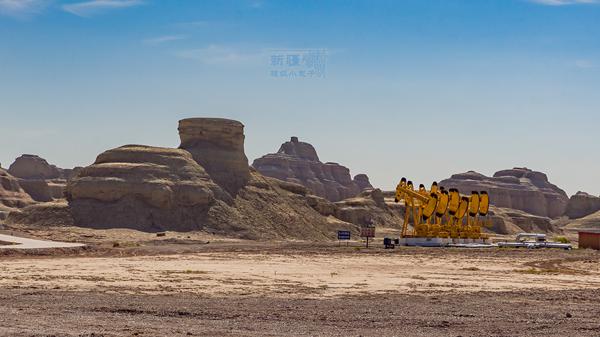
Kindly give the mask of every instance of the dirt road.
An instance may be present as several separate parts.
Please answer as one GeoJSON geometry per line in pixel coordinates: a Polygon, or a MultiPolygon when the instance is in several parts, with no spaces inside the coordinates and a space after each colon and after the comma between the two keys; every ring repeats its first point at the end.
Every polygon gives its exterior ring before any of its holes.
{"type": "Polygon", "coordinates": [[[41,249],[62,248],[66,248],[81,247],[85,244],[71,243],[53,241],[41,240],[19,237],[10,235],[0,234],[0,249],[41,249]]]}

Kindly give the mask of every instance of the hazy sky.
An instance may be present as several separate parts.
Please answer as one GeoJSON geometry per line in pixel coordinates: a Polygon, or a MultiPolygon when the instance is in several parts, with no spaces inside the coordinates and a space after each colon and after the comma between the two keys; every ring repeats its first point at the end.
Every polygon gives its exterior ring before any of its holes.
{"type": "Polygon", "coordinates": [[[475,0],[354,1],[246,0],[235,1],[167,0],[98,0],[86,2],[53,0],[0,0],[0,161],[5,168],[21,153],[38,154],[61,167],[90,164],[101,151],[130,143],[178,147],[177,120],[187,117],[213,116],[237,119],[246,124],[246,152],[250,160],[274,151],[293,134],[317,147],[321,160],[338,162],[350,167],[353,174],[368,173],[374,185],[391,190],[402,176],[427,184],[470,169],[489,175],[500,169],[524,166],[546,172],[552,181],[571,194],[581,190],[600,195],[600,3],[593,0],[475,0]],[[282,78],[273,76],[274,58],[283,50],[327,50],[326,77],[282,78]]]}

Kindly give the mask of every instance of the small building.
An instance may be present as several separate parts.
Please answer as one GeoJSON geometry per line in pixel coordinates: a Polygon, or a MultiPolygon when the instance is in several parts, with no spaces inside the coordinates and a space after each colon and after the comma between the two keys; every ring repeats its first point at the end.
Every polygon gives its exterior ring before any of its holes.
{"type": "Polygon", "coordinates": [[[579,242],[579,248],[583,249],[588,248],[598,250],[600,250],[600,229],[582,229],[578,230],[579,242]]]}

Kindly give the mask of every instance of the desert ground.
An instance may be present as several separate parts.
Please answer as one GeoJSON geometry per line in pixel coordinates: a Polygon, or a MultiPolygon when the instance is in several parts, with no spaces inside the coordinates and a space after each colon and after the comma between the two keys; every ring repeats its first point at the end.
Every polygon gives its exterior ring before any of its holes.
{"type": "MultiPolygon", "coordinates": [[[[4,250],[0,257],[0,336],[9,336],[318,336],[600,336],[600,253],[587,250],[452,249],[399,247],[392,250],[383,249],[380,238],[367,250],[362,242],[351,242],[348,247],[336,243],[282,242],[258,242],[220,238],[209,234],[185,234],[169,232],[164,237],[128,230],[92,230],[64,228],[69,240],[87,241],[88,247],[26,251],[4,250]]],[[[37,237],[52,239],[62,235],[59,230],[46,233],[36,232],[37,237]]]]}

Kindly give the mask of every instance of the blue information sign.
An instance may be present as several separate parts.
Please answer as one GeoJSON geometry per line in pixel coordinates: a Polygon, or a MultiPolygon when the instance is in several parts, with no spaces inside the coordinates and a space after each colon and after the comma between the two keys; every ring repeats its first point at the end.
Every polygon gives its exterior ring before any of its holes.
{"type": "Polygon", "coordinates": [[[338,231],[337,234],[338,240],[350,240],[351,238],[351,232],[349,231],[338,231]]]}

